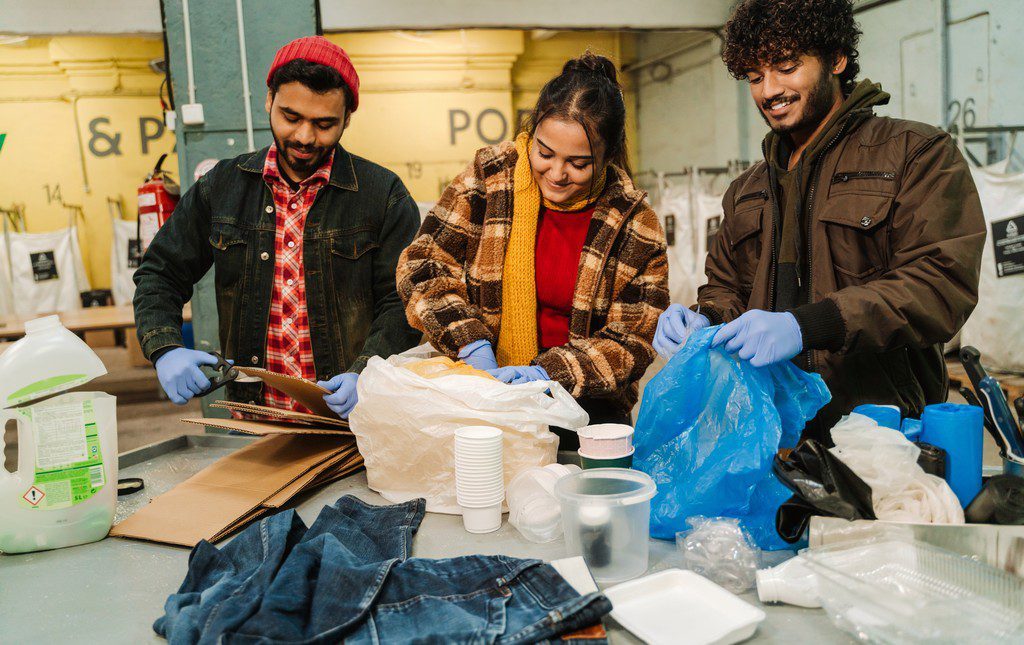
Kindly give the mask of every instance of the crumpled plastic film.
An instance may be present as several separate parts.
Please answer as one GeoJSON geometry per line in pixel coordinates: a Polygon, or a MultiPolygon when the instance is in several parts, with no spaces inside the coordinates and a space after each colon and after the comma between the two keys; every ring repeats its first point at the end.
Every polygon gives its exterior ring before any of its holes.
{"type": "Polygon", "coordinates": [[[698,516],[689,518],[687,522],[692,528],[688,531],[677,533],[676,538],[677,547],[683,555],[684,566],[705,577],[733,593],[743,593],[754,585],[756,572],[761,562],[761,552],[737,519],[720,517],[712,518],[698,516]]]}
{"type": "Polygon", "coordinates": [[[578,428],[588,424],[588,415],[565,389],[555,381],[538,381],[517,385],[508,385],[490,378],[460,374],[426,378],[404,367],[416,364],[424,358],[423,348],[387,358],[372,357],[361,374],[357,385],[359,402],[349,417],[350,426],[365,461],[368,486],[391,502],[398,503],[419,497],[426,498],[428,512],[461,513],[456,497],[454,471],[454,431],[460,427],[482,425],[502,429],[505,485],[521,471],[532,466],[542,466],[556,461],[558,438],[548,427],[578,428]]]}
{"type": "Polygon", "coordinates": [[[927,474],[918,464],[920,448],[908,440],[901,432],[880,426],[874,420],[859,414],[850,414],[842,419],[831,431],[834,447],[830,451],[871,487],[873,508],[877,519],[891,521],[961,524],[965,522],[964,513],[959,501],[946,481],[936,476],[927,474]]]}

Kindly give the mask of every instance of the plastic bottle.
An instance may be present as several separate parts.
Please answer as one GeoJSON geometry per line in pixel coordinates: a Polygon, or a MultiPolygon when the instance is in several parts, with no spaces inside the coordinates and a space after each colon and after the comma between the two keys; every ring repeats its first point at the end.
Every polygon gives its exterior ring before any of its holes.
{"type": "MultiPolygon", "coordinates": [[[[117,453],[116,398],[96,392],[61,393],[107,372],[100,360],[84,342],[61,325],[56,315],[26,323],[26,336],[9,347],[0,358],[0,419],[18,421],[18,470],[12,473],[0,466],[0,552],[16,553],[58,548],[99,540],[106,536],[113,520],[117,496],[117,453]]],[[[4,447],[0,434],[0,456],[4,447]]]]}
{"type": "Polygon", "coordinates": [[[783,603],[802,607],[813,608],[821,607],[819,596],[819,578],[807,565],[802,557],[797,556],[775,567],[757,571],[755,575],[759,600],[764,603],[783,603]]]}

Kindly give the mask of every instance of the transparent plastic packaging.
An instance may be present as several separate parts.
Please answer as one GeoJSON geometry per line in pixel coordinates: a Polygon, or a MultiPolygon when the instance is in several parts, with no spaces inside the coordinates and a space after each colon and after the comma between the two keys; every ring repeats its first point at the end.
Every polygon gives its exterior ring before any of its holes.
{"type": "Polygon", "coordinates": [[[1024,580],[970,558],[917,541],[882,540],[859,545],[840,545],[800,552],[809,567],[821,577],[820,592],[821,603],[836,626],[864,641],[883,643],[965,643],[1024,642],[1024,580]]]}
{"type": "Polygon", "coordinates": [[[526,540],[536,543],[547,543],[560,538],[563,534],[560,505],[554,494],[554,486],[559,479],[581,470],[579,466],[556,464],[550,464],[542,467],[532,467],[521,472],[513,479],[508,488],[507,497],[509,512],[509,523],[516,527],[526,540]]]}
{"type": "Polygon", "coordinates": [[[733,593],[741,593],[753,587],[756,573],[761,561],[761,552],[737,519],[721,517],[711,518],[697,516],[686,519],[691,529],[676,535],[677,548],[681,551],[685,567],[714,582],[733,593]]]}
{"type": "Polygon", "coordinates": [[[648,565],[650,501],[656,492],[656,485],[649,476],[638,471],[616,468],[603,468],[582,471],[562,478],[555,485],[555,495],[560,501],[563,526],[568,555],[582,555],[596,580],[600,582],[615,582],[627,580],[645,573],[648,565]]]}

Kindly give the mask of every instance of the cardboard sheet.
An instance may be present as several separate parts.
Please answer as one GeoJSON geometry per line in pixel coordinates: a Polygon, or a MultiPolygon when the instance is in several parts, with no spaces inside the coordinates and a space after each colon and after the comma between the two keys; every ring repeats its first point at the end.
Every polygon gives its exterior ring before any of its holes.
{"type": "Polygon", "coordinates": [[[195,419],[181,419],[186,423],[260,436],[281,435],[322,435],[352,437],[351,432],[345,428],[339,427],[318,427],[309,425],[261,420],[218,419],[210,418],[197,418],[195,419]]]}
{"type": "Polygon", "coordinates": [[[250,415],[299,422],[314,425],[324,425],[348,428],[348,422],[335,416],[328,417],[254,404],[219,400],[212,404],[211,407],[244,413],[250,415]]]}
{"type": "MultiPolygon", "coordinates": [[[[191,547],[203,539],[216,541],[243,526],[260,514],[264,502],[273,498],[277,505],[287,501],[280,492],[286,488],[293,495],[302,489],[289,486],[312,471],[316,473],[311,480],[330,467],[330,462],[340,453],[353,450],[355,439],[335,431],[332,436],[291,434],[266,437],[223,458],[159,497],[111,530],[111,536],[127,537],[191,547]]],[[[348,465],[354,470],[361,466],[362,458],[354,455],[348,465]]]]}
{"type": "Polygon", "coordinates": [[[239,366],[235,368],[244,375],[258,378],[266,384],[284,393],[300,403],[316,415],[327,417],[335,416],[323,399],[323,395],[328,394],[329,391],[310,381],[266,370],[261,368],[243,367],[239,366]]]}

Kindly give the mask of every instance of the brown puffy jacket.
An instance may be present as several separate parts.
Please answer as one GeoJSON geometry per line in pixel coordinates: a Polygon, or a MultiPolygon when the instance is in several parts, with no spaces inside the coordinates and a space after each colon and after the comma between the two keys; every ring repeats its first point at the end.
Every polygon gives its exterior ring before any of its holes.
{"type": "MultiPolygon", "coordinates": [[[[839,418],[860,403],[896,404],[910,416],[919,416],[925,405],[946,400],[949,383],[941,348],[961,327],[977,303],[980,263],[986,231],[979,198],[967,164],[948,133],[922,123],[877,116],[868,108],[850,111],[814,160],[803,208],[808,225],[803,242],[808,256],[809,302],[792,310],[800,323],[806,352],[797,363],[822,375],[834,398],[808,427],[804,434],[828,440],[827,431],[839,418]]],[[[732,183],[724,197],[724,220],[706,261],[707,284],[698,291],[698,303],[714,324],[731,321],[749,309],[773,310],[779,214],[767,162],[758,162],[732,183]]]]}

